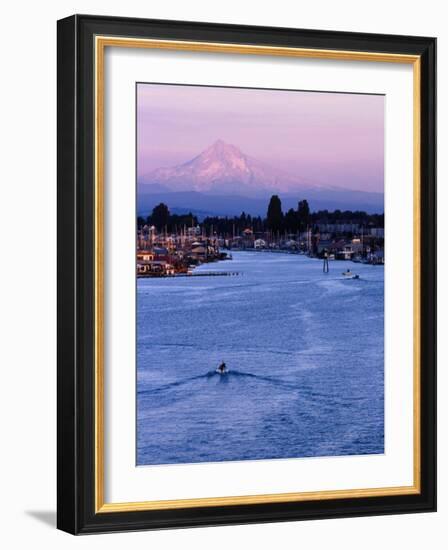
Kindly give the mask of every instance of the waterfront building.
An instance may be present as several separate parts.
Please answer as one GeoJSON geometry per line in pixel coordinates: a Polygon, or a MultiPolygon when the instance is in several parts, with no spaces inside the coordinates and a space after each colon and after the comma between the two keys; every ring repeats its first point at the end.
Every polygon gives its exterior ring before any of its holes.
{"type": "Polygon", "coordinates": [[[190,226],[187,230],[187,232],[188,236],[192,237],[196,237],[200,235],[201,235],[201,229],[199,225],[191,227],[190,226]]]}
{"type": "Polygon", "coordinates": [[[156,246],[158,245],[154,246],[152,250],[154,254],[154,259],[158,261],[168,261],[169,257],[169,253],[167,248],[163,246],[156,246]]]}
{"type": "Polygon", "coordinates": [[[191,250],[189,254],[189,255],[193,260],[198,261],[205,261],[207,257],[208,250],[207,245],[205,242],[200,241],[196,241],[191,244],[191,250]]]}
{"type": "Polygon", "coordinates": [[[141,276],[173,276],[175,273],[175,269],[173,265],[165,261],[159,261],[155,260],[153,261],[141,261],[137,263],[137,274],[141,276]]]}
{"type": "Polygon", "coordinates": [[[325,232],[334,234],[341,233],[359,233],[360,229],[360,224],[356,223],[349,223],[342,222],[340,223],[318,223],[317,226],[319,232],[325,232]]]}
{"type": "Polygon", "coordinates": [[[137,261],[140,262],[149,262],[154,260],[155,258],[155,256],[153,252],[151,251],[141,251],[137,253],[137,261]]]}

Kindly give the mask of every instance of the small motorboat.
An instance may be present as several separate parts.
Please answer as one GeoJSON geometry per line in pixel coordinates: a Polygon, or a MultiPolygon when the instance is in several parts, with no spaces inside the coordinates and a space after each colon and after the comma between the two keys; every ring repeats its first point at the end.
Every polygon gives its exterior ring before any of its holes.
{"type": "Polygon", "coordinates": [[[223,361],[216,369],[215,371],[217,374],[224,375],[228,373],[229,371],[227,368],[226,364],[223,361]]]}
{"type": "Polygon", "coordinates": [[[360,278],[358,274],[355,274],[348,269],[348,270],[342,273],[343,276],[348,279],[358,279],[360,278]]]}

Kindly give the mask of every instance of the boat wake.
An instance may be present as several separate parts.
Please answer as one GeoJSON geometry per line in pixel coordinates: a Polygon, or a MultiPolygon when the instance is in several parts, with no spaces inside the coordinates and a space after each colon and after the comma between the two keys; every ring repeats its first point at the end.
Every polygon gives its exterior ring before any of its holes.
{"type": "Polygon", "coordinates": [[[205,381],[213,379],[223,381],[236,380],[251,380],[255,382],[259,382],[279,386],[288,389],[297,391],[301,389],[299,386],[281,379],[232,369],[229,369],[223,373],[218,372],[215,370],[207,372],[204,374],[176,381],[151,389],[144,389],[139,391],[138,394],[142,395],[147,394],[157,394],[184,386],[189,385],[194,382],[205,381]]]}

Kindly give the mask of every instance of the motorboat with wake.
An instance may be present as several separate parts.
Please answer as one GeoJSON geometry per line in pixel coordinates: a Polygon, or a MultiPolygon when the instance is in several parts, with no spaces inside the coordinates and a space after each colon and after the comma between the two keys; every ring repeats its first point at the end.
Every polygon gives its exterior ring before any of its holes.
{"type": "Polygon", "coordinates": [[[342,273],[343,276],[348,279],[358,279],[360,278],[359,275],[352,272],[350,271],[352,270],[348,269],[346,271],[342,273]]]}
{"type": "Polygon", "coordinates": [[[229,371],[224,361],[216,368],[215,372],[220,375],[223,375],[228,374],[229,371]]]}

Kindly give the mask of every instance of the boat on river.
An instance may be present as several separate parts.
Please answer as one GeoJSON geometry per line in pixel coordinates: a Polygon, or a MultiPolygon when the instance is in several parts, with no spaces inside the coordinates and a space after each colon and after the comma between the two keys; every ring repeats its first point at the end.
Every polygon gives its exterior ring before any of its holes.
{"type": "Polygon", "coordinates": [[[216,368],[215,372],[220,375],[224,375],[228,374],[229,371],[225,363],[223,362],[216,368]]]}
{"type": "Polygon", "coordinates": [[[360,278],[359,275],[352,272],[351,273],[350,269],[349,269],[342,273],[342,275],[347,279],[358,279],[360,278]]]}

